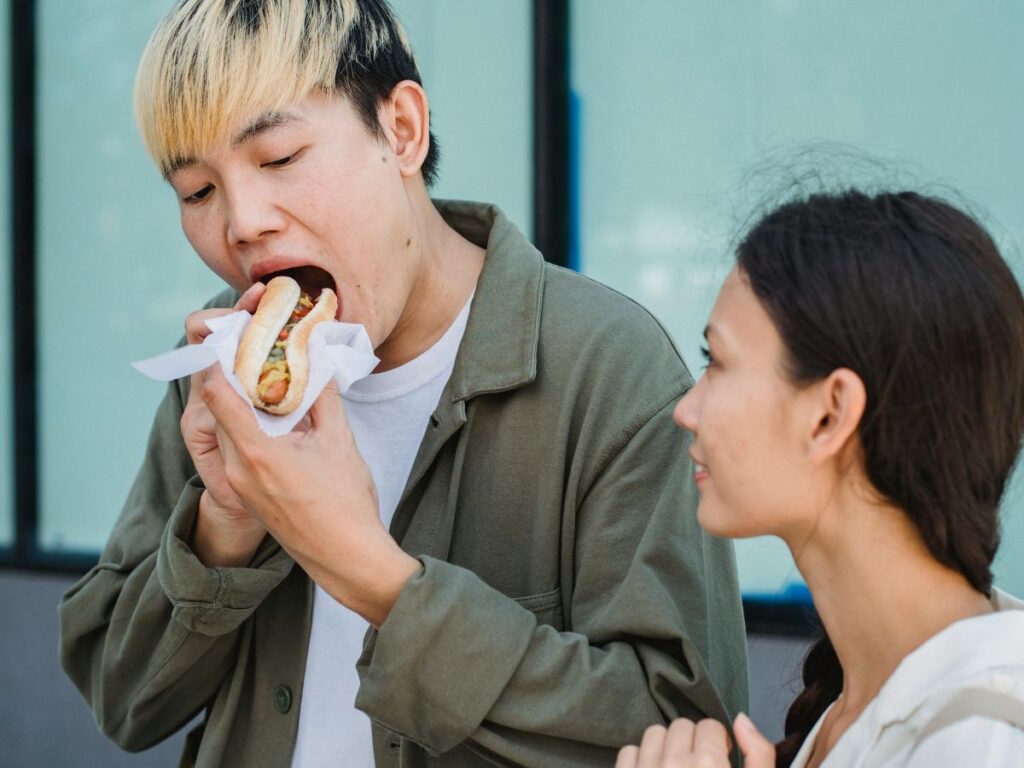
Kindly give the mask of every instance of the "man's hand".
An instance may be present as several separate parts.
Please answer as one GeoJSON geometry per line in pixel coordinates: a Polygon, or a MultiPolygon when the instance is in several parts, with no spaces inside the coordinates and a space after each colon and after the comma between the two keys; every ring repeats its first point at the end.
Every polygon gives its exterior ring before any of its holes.
{"type": "MultiPolygon", "coordinates": [[[[640,746],[627,746],[620,750],[615,768],[730,768],[731,743],[725,727],[718,721],[706,719],[698,723],[682,718],[673,721],[667,729],[662,726],[651,726],[645,733],[640,746]]],[[[775,753],[773,745],[764,738],[745,714],[739,714],[734,723],[734,729],[740,749],[744,756],[744,768],[775,768],[775,753]]]]}
{"type": "MultiPolygon", "coordinates": [[[[196,527],[191,545],[198,558],[207,566],[245,566],[266,534],[264,525],[244,507],[230,486],[225,475],[223,455],[217,438],[214,418],[202,398],[201,390],[209,369],[192,375],[190,395],[181,419],[181,429],[184,441],[206,490],[201,497],[196,527]]],[[[202,310],[190,314],[185,321],[186,341],[191,344],[200,343],[210,332],[206,320],[243,310],[254,312],[265,289],[264,284],[256,283],[243,294],[234,308],[202,310]]]]}
{"type": "Polygon", "coordinates": [[[325,591],[376,626],[383,623],[403,586],[421,567],[418,561],[402,551],[381,523],[374,481],[355,444],[338,391],[331,381],[314,403],[302,428],[274,439],[261,432],[249,409],[216,367],[205,378],[200,392],[215,421],[216,442],[220,447],[228,486],[244,508],[256,516],[275,538],[325,591]]]}

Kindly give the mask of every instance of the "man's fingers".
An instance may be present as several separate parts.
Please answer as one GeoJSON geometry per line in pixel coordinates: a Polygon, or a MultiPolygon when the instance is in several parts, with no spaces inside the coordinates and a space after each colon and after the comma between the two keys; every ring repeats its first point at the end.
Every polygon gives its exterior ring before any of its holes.
{"type": "Polygon", "coordinates": [[[203,339],[211,333],[206,323],[213,318],[228,315],[240,310],[245,310],[251,313],[255,312],[266,288],[263,283],[255,283],[243,293],[233,308],[218,308],[198,310],[189,314],[185,321],[185,329],[186,341],[190,344],[201,343],[203,339]]]}
{"type": "Polygon", "coordinates": [[[745,768],[774,768],[775,762],[775,752],[774,745],[761,734],[751,720],[741,712],[734,721],[734,730],[739,747],[745,758],[744,762],[745,768]]]}
{"type": "Polygon", "coordinates": [[[218,423],[236,445],[254,445],[262,441],[265,437],[252,415],[251,410],[227,381],[218,364],[210,367],[202,384],[201,396],[218,423]]]}
{"type": "Polygon", "coordinates": [[[266,289],[266,285],[257,281],[247,289],[240,297],[236,303],[233,311],[244,310],[254,314],[266,289]]]}
{"type": "Polygon", "coordinates": [[[229,308],[216,308],[212,309],[199,310],[188,315],[185,321],[185,333],[187,343],[192,344],[200,343],[207,336],[212,333],[205,322],[212,318],[231,314],[237,310],[229,308]]]}
{"type": "Polygon", "coordinates": [[[313,430],[319,430],[324,429],[329,431],[332,436],[336,436],[337,424],[345,422],[344,407],[335,381],[330,379],[311,407],[309,413],[313,430]]]}

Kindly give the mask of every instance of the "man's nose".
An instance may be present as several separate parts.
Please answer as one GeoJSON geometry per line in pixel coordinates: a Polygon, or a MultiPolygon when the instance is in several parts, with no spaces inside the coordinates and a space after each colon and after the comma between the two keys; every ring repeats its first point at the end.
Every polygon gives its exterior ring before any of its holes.
{"type": "Polygon", "coordinates": [[[260,194],[258,189],[249,187],[228,196],[227,236],[231,245],[242,245],[255,242],[268,235],[283,230],[285,218],[282,212],[269,197],[260,194]]]}

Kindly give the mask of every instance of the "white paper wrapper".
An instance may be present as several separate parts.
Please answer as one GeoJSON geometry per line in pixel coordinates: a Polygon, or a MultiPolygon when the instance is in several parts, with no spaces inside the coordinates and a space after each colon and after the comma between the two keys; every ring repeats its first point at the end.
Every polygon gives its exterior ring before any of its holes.
{"type": "Polygon", "coordinates": [[[162,381],[168,381],[190,375],[219,362],[226,378],[251,409],[262,431],[271,437],[289,433],[307,412],[331,377],[336,381],[340,393],[344,394],[354,382],[370,374],[379,363],[363,326],[334,321],[319,323],[310,334],[308,350],[310,365],[309,379],[303,401],[292,413],[282,416],[268,414],[253,407],[233,369],[238,345],[243,332],[253,316],[244,310],[208,320],[207,325],[212,332],[201,344],[188,345],[148,359],[132,363],[133,367],[148,377],[162,381]]]}

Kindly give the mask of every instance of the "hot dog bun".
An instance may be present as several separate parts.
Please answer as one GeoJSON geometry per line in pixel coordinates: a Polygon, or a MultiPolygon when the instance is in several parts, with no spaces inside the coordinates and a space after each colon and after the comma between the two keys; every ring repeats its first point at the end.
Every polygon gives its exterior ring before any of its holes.
{"type": "Polygon", "coordinates": [[[264,403],[258,387],[264,364],[279,334],[291,316],[302,294],[301,288],[295,280],[286,276],[277,276],[270,281],[251,322],[243,334],[238,347],[234,370],[254,406],[271,414],[284,415],[294,410],[302,401],[308,381],[309,370],[308,347],[310,334],[317,324],[334,319],[337,309],[337,296],[328,287],[322,290],[313,307],[291,330],[286,340],[285,357],[290,378],[285,396],[276,404],[264,403]]]}

